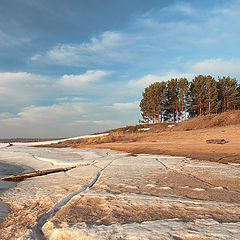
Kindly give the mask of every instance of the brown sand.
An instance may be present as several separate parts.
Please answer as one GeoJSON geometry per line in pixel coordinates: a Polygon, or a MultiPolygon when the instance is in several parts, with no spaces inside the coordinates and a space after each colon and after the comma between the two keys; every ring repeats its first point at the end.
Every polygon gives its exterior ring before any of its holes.
{"type": "Polygon", "coordinates": [[[134,154],[164,154],[168,155],[189,157],[195,159],[213,161],[221,163],[240,163],[240,125],[235,126],[219,127],[208,129],[202,129],[186,131],[177,131],[171,130],[160,133],[143,133],[143,136],[136,142],[113,142],[97,144],[87,144],[87,145],[71,142],[68,144],[64,143],[55,146],[62,147],[83,147],[106,148],[114,150],[125,151],[134,154]],[[227,144],[207,144],[206,139],[220,139],[218,138],[227,140],[227,144]]]}

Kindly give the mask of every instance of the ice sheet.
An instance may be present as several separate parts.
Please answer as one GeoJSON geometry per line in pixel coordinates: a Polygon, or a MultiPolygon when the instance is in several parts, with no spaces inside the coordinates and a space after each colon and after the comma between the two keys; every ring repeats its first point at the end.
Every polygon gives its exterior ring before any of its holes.
{"type": "Polygon", "coordinates": [[[78,239],[82,237],[89,239],[108,239],[108,237],[123,239],[159,239],[160,232],[165,239],[189,238],[200,239],[208,238],[213,239],[235,239],[240,233],[240,202],[239,167],[235,166],[204,161],[193,160],[182,157],[161,156],[141,154],[136,157],[130,156],[126,153],[104,149],[70,148],[35,148],[27,144],[19,143],[11,147],[0,148],[0,160],[28,166],[38,170],[75,165],[78,167],[65,173],[57,173],[31,179],[21,182],[14,188],[8,191],[1,197],[5,202],[9,203],[14,211],[6,218],[7,223],[0,234],[0,238],[7,239],[14,233],[23,239],[29,239],[35,225],[42,229],[47,239],[78,239]],[[38,216],[49,216],[40,221],[38,216]],[[89,222],[92,227],[88,227],[89,222]]]}

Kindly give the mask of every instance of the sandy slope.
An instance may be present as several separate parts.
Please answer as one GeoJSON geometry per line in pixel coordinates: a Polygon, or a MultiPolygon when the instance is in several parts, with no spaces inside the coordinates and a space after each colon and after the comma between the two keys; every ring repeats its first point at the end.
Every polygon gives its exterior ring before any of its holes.
{"type": "Polygon", "coordinates": [[[57,147],[80,147],[109,148],[115,150],[126,151],[132,153],[155,154],[167,154],[175,156],[183,156],[203,160],[213,161],[223,163],[240,163],[240,125],[234,125],[236,126],[216,127],[214,128],[183,131],[171,129],[158,133],[144,133],[138,134],[138,140],[136,141],[121,140],[113,142],[109,142],[100,144],[92,144],[84,145],[84,143],[79,143],[75,141],[70,141],[55,145],[57,147]],[[206,139],[220,139],[218,138],[228,140],[227,144],[218,145],[212,144],[206,144],[206,139]]]}
{"type": "Polygon", "coordinates": [[[141,154],[133,157],[126,153],[103,149],[77,148],[31,148],[24,146],[13,146],[15,147],[1,149],[0,160],[27,165],[36,169],[45,169],[57,166],[77,165],[77,168],[65,173],[57,173],[27,180],[18,184],[16,188],[4,193],[1,199],[11,205],[11,210],[8,216],[1,225],[0,239],[37,239],[43,237],[54,240],[59,239],[208,239],[237,239],[240,233],[240,186],[239,181],[240,167],[212,162],[193,160],[183,157],[175,157],[159,155],[151,155],[141,154]]]}

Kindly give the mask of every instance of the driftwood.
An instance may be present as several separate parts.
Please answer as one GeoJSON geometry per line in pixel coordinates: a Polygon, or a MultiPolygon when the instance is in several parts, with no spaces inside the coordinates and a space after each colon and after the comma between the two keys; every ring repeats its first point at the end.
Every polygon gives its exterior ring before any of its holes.
{"type": "Polygon", "coordinates": [[[1,179],[4,181],[21,181],[27,178],[35,177],[38,176],[45,175],[58,172],[64,171],[64,172],[74,168],[76,168],[76,166],[72,166],[74,167],[60,168],[45,170],[41,170],[30,172],[19,174],[14,175],[7,177],[1,179]]]}
{"type": "Polygon", "coordinates": [[[207,142],[205,143],[212,144],[225,144],[226,142],[226,140],[224,139],[210,139],[205,141],[207,142]]]}

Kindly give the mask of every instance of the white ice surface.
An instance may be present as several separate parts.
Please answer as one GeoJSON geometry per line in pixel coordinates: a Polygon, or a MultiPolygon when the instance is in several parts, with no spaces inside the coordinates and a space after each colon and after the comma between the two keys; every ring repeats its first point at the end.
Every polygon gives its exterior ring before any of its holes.
{"type": "MultiPolygon", "coordinates": [[[[12,163],[19,164],[31,167],[35,169],[45,169],[57,167],[72,166],[90,163],[95,160],[100,167],[102,158],[109,161],[120,158],[126,166],[131,166],[135,163],[143,166],[151,167],[160,166],[165,171],[171,169],[177,172],[184,172],[185,175],[192,174],[192,170],[199,173],[207,171],[212,174],[224,177],[239,177],[239,167],[211,162],[192,160],[182,157],[161,156],[141,154],[136,157],[127,157],[126,153],[103,149],[92,149],[82,148],[78,149],[70,148],[36,148],[32,147],[33,143],[17,143],[10,147],[5,147],[9,144],[0,144],[0,161],[6,161],[12,163]],[[156,158],[161,161],[163,165],[156,161],[156,158]]],[[[50,239],[79,239],[79,235],[86,239],[110,239],[110,236],[120,237],[126,237],[123,239],[191,239],[237,239],[237,236],[240,236],[240,222],[228,223],[220,223],[212,219],[203,219],[192,222],[184,222],[177,220],[164,219],[166,220],[151,221],[140,223],[118,224],[113,224],[110,226],[93,226],[89,229],[85,224],[78,224],[70,228],[55,229],[52,233],[50,239]]],[[[27,186],[34,184],[34,180],[21,183],[17,187],[19,191],[27,186]]],[[[194,189],[197,193],[205,190],[201,188],[195,187],[194,189]]],[[[115,169],[121,162],[115,161],[114,163],[115,169]]],[[[43,188],[44,185],[44,178],[39,179],[43,188]]],[[[163,185],[162,189],[167,190],[172,188],[163,185]]],[[[155,184],[148,183],[148,187],[154,188],[155,184]]],[[[214,188],[218,191],[222,189],[221,185],[214,188]]],[[[73,176],[77,176],[77,169],[73,171],[73,176]]],[[[197,203],[201,208],[205,201],[197,203]]],[[[194,202],[190,198],[188,203],[194,205],[194,202]]],[[[115,176],[119,172],[113,172],[113,181],[115,176]]],[[[107,174],[111,166],[103,175],[107,174]]],[[[183,207],[188,204],[182,202],[183,207]]],[[[236,209],[240,208],[236,204],[236,209]]],[[[69,177],[72,175],[69,172],[69,177]]],[[[219,205],[215,202],[216,206],[219,205]]]]}
{"type": "MultiPolygon", "coordinates": [[[[106,136],[110,134],[108,133],[104,133],[102,134],[88,135],[80,136],[69,138],[57,140],[46,141],[40,142],[42,141],[34,142],[29,142],[25,143],[17,142],[13,142],[14,145],[27,146],[32,146],[42,144],[46,144],[46,145],[48,144],[57,143],[69,140],[83,139],[86,138],[93,138],[97,137],[106,136]]],[[[4,145],[2,146],[6,146],[9,144],[3,143],[5,144],[1,143],[2,144],[4,145]]],[[[1,144],[0,146],[1,148],[1,144]]]]}

